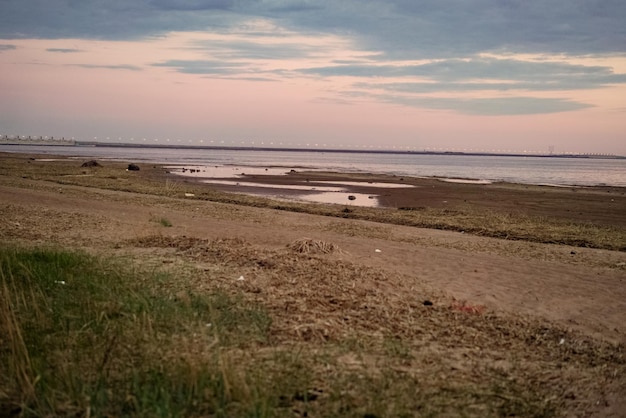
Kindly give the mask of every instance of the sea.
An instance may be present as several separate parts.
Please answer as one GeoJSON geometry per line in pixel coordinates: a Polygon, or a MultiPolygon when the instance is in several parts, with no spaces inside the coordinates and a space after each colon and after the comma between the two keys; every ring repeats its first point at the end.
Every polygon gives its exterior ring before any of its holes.
{"type": "Polygon", "coordinates": [[[29,153],[55,155],[84,159],[110,160],[143,163],[164,164],[174,166],[259,168],[270,167],[287,172],[291,170],[320,170],[353,173],[376,173],[402,176],[483,181],[556,186],[603,186],[626,187],[626,158],[596,158],[537,156],[511,156],[446,154],[335,152],[331,151],[234,149],[136,148],[130,147],[11,145],[0,144],[0,152],[29,153]]]}

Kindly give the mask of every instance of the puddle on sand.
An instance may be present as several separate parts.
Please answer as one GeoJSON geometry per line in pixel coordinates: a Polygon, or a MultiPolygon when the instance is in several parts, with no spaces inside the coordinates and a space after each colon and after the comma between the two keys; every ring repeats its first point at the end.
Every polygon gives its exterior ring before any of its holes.
{"type": "Polygon", "coordinates": [[[303,201],[313,203],[333,204],[350,206],[373,207],[379,207],[378,195],[370,195],[359,193],[352,193],[345,191],[339,191],[315,193],[300,193],[285,195],[287,194],[275,193],[271,189],[266,192],[236,192],[246,195],[264,197],[285,201],[303,201]],[[348,197],[354,196],[353,201],[348,197]]]}
{"type": "Polygon", "coordinates": [[[355,182],[345,181],[318,181],[318,183],[333,184],[333,185],[348,186],[366,187],[383,188],[415,188],[416,186],[408,184],[400,183],[394,183],[372,182],[359,182],[353,181],[355,182]]]}
{"type": "Polygon", "coordinates": [[[277,185],[248,182],[243,182],[224,180],[204,180],[203,183],[233,186],[244,188],[250,188],[250,190],[243,190],[238,193],[290,201],[304,201],[318,203],[323,203],[348,205],[370,207],[375,207],[379,206],[378,196],[359,193],[350,192],[346,189],[341,187],[294,185],[277,185]],[[281,190],[295,192],[287,194],[280,193],[281,190]],[[354,199],[349,199],[351,195],[354,199]]]}
{"type": "Polygon", "coordinates": [[[468,184],[492,184],[492,181],[488,180],[468,179],[446,178],[440,178],[439,180],[443,182],[451,183],[468,184]]]}
{"type": "Polygon", "coordinates": [[[34,161],[43,162],[51,162],[62,161],[66,161],[66,159],[52,158],[40,158],[38,159],[34,159],[34,161]]]}
{"type": "Polygon", "coordinates": [[[296,200],[303,200],[317,203],[338,204],[351,206],[374,207],[378,207],[379,203],[378,196],[359,193],[351,193],[343,191],[345,192],[327,192],[311,194],[303,194],[298,196],[296,200]],[[352,201],[349,197],[351,196],[355,198],[352,201]]]}
{"type": "Polygon", "coordinates": [[[177,165],[164,167],[174,174],[187,177],[204,178],[219,178],[238,177],[246,175],[283,175],[289,172],[290,168],[280,167],[264,167],[242,166],[224,166],[188,165],[182,166],[177,165]]]}
{"type": "Polygon", "coordinates": [[[317,186],[301,184],[297,185],[277,185],[273,184],[239,181],[238,179],[244,180],[246,175],[285,175],[290,172],[290,168],[282,167],[223,166],[188,166],[171,166],[167,167],[173,174],[201,179],[203,183],[219,185],[236,186],[243,188],[240,193],[249,195],[260,196],[289,201],[303,201],[317,203],[372,207],[379,206],[378,196],[361,193],[349,192],[348,187],[358,186],[376,188],[408,188],[416,186],[406,184],[394,183],[369,182],[331,181],[319,181],[317,186]],[[231,180],[217,180],[217,178],[229,178],[235,178],[231,180]],[[281,190],[291,191],[294,193],[281,193],[281,190]]]}
{"type": "Polygon", "coordinates": [[[313,191],[336,192],[346,191],[344,188],[336,187],[324,187],[326,186],[319,187],[304,185],[278,185],[263,183],[250,182],[231,180],[212,180],[203,180],[202,183],[247,187],[254,187],[270,189],[283,189],[301,191],[313,191]]]}

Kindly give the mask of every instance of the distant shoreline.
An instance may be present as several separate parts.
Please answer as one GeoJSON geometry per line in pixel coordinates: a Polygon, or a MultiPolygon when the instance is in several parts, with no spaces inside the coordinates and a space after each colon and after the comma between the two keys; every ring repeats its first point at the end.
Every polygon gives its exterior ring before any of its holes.
{"type": "Polygon", "coordinates": [[[238,146],[192,145],[139,144],[98,142],[94,141],[48,140],[0,140],[0,145],[48,146],[61,147],[94,147],[127,148],[176,149],[211,150],[253,151],[284,152],[304,152],[337,153],[380,154],[415,155],[445,155],[499,157],[519,157],[597,159],[626,159],[626,156],[606,154],[545,154],[523,153],[499,153],[477,152],[447,151],[418,151],[414,150],[350,149],[324,148],[268,147],[238,146]]]}

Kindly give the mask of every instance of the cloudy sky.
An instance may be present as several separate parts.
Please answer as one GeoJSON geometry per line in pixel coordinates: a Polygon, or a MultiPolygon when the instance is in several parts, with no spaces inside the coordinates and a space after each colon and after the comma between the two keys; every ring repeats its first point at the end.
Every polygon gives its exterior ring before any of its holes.
{"type": "Polygon", "coordinates": [[[103,0],[0,0],[0,134],[62,136],[96,140],[218,145],[293,146],[431,150],[545,152],[608,153],[626,155],[626,1],[620,0],[103,0]]]}

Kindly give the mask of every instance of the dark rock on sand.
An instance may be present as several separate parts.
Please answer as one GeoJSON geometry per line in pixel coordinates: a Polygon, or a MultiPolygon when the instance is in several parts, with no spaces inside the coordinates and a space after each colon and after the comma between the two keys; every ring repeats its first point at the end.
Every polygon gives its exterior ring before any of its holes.
{"type": "Polygon", "coordinates": [[[85,162],[80,166],[83,167],[102,167],[102,165],[95,160],[90,160],[85,162]]]}
{"type": "Polygon", "coordinates": [[[140,169],[140,167],[138,165],[134,164],[130,163],[132,164],[129,164],[127,170],[130,171],[139,171],[140,169]]]}

